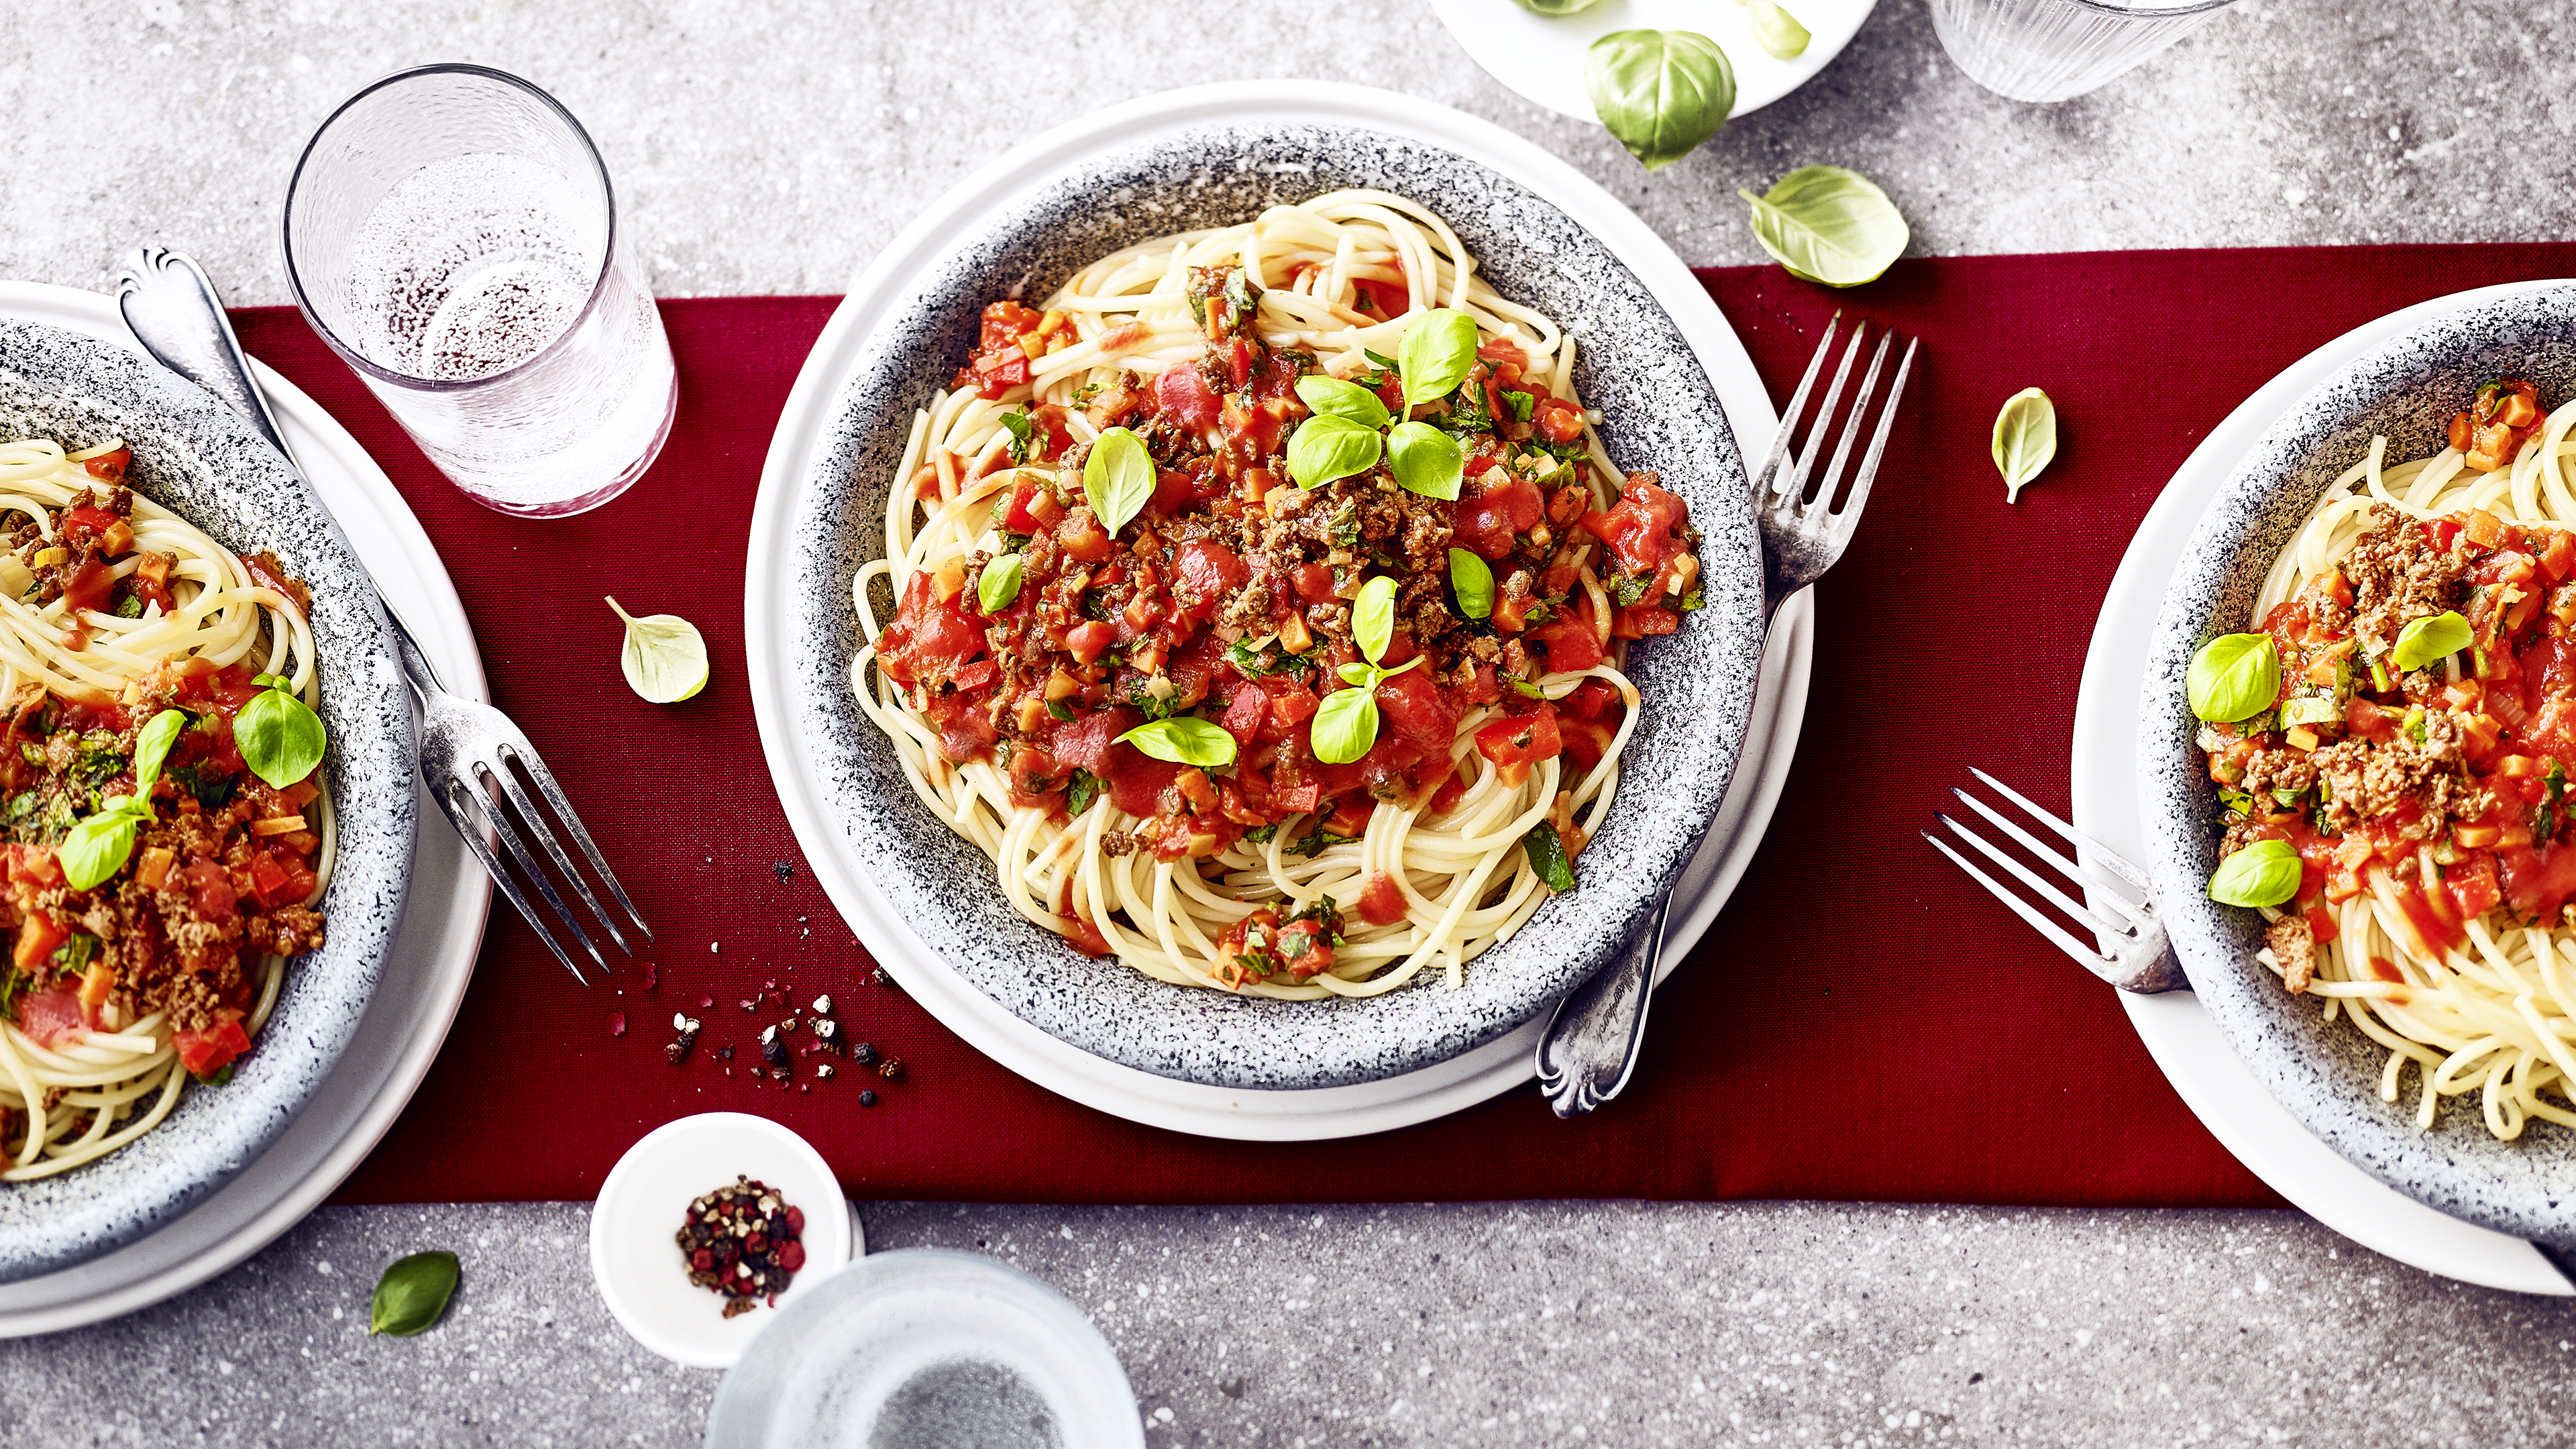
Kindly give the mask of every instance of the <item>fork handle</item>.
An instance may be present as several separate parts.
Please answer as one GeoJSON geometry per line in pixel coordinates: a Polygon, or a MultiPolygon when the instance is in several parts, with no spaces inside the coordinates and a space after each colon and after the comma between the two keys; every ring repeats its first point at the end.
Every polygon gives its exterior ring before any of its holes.
{"type": "Polygon", "coordinates": [[[1537,1055],[1541,1089],[1558,1117],[1570,1118],[1588,1113],[1623,1089],[1638,1059],[1651,996],[1653,975],[1665,937],[1671,899],[1667,893],[1647,921],[1622,944],[1615,958],[1561,1000],[1540,1042],[1537,1055]]]}

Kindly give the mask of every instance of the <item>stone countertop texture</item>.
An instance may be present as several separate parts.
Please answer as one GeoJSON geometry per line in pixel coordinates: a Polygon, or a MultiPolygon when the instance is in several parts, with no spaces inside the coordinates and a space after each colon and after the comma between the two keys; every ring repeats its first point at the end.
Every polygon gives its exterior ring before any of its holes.
{"type": "MultiPolygon", "coordinates": [[[[560,96],[599,138],[659,294],[834,292],[908,217],[988,155],[1061,120],[1157,88],[1231,78],[1298,76],[1386,85],[1465,109],[1530,137],[1600,179],[1697,265],[1762,262],[1733,193],[1815,161],[1863,170],[1905,209],[1917,254],[2564,237],[2576,184],[2576,6],[2479,0],[2443,7],[2248,0],[2165,56],[2092,96],[2045,109],[2002,101],[1966,81],[1935,43],[1922,0],[1885,0],[1848,50],[1807,87],[1651,177],[1600,131],[1535,109],[1480,73],[1418,2],[1002,3],[998,0],[368,3],[355,0],[21,0],[0,13],[0,107],[13,163],[0,171],[0,276],[103,288],[117,251],[149,238],[195,253],[240,304],[289,301],[273,238],[296,152],[334,103],[381,72],[426,59],[474,59],[528,76],[560,96]]],[[[2576,1302],[2520,1298],[2433,1279],[2354,1247],[2299,1215],[1790,1204],[1527,1204],[1243,1209],[863,1204],[871,1247],[948,1246],[991,1252],[1055,1282],[1102,1325],[1133,1379],[1152,1445],[2046,1444],[2570,1442],[2576,1302]]],[[[587,1280],[584,1204],[328,1208],[228,1277],[114,1324],[0,1347],[0,1442],[9,1445],[685,1445],[698,1442],[718,1376],[664,1365],[616,1331],[587,1280]],[[446,1323],[410,1341],[365,1336],[366,1295],[385,1262],[430,1246],[462,1253],[466,1283],[446,1323]]]]}

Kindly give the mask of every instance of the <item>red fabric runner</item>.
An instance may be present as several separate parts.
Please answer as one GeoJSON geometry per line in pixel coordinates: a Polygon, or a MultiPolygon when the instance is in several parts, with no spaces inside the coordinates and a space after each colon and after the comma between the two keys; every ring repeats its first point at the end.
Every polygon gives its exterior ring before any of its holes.
{"type": "Polygon", "coordinates": [[[746,525],[772,423],[831,299],[711,299],[664,304],[681,376],[680,419],[661,463],[622,499],[571,521],[523,522],[482,510],[451,489],[290,309],[251,309],[238,317],[248,348],[314,394],[384,463],[445,557],[478,635],[494,694],[552,763],[661,938],[653,988],[634,965],[583,991],[504,904],[496,907],[471,992],[432,1074],[388,1138],[337,1197],[344,1202],[587,1198],[633,1139],[670,1117],[717,1108],[770,1114],[813,1139],[860,1198],[1214,1202],[1592,1197],[1934,1200],[2082,1205],[2263,1205],[2278,1201],[2213,1141],[2164,1083],[2111,997],[1931,853],[1914,833],[1976,764],[2062,810],[2077,673],[2102,593],[2144,509],[2203,433],[2278,369],[2340,332],[2400,306],[2476,285],[2576,273],[2576,244],[2094,254],[1905,261],[1868,288],[1829,293],[1768,267],[1708,270],[1703,278],[1781,400],[1835,308],[1923,336],[1926,344],[1868,517],[1847,560],[1821,585],[1815,674],[1797,763],[1761,853],[1702,947],[1657,1000],[1647,1056],[1625,1096],[1589,1122],[1558,1123],[1529,1088],[1435,1123],[1363,1140],[1291,1145],[1233,1144],[1142,1128],[1033,1087],[963,1045],[896,990],[867,985],[871,963],[817,889],[785,825],[756,741],[740,645],[746,525]],[[772,983],[798,1001],[829,990],[851,1032],[905,1063],[899,1082],[841,1076],[796,1093],[750,1080],[756,1029],[778,1013],[739,1005],[772,983]],[[624,687],[606,592],[636,611],[688,614],[715,654],[712,684],[681,706],[647,706],[624,687]],[[2008,394],[2036,384],[2056,399],[2063,433],[2058,461],[2010,509],[1987,455],[1990,420],[2008,394]],[[663,1060],[675,1008],[706,1022],[697,1055],[680,1069],[663,1060]],[[739,1045],[731,1079],[710,1048],[739,1045]]]}

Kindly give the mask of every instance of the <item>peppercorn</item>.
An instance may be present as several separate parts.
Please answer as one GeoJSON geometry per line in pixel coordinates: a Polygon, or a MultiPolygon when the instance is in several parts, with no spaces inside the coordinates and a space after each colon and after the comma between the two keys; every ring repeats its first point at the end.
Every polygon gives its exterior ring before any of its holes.
{"type": "Polygon", "coordinates": [[[816,997],[812,1004],[812,1012],[819,1017],[827,1017],[833,1014],[833,999],[827,993],[816,997]]]}
{"type": "Polygon", "coordinates": [[[814,1033],[818,1042],[827,1047],[835,1046],[839,1042],[840,1032],[840,1024],[835,1020],[824,1018],[814,1022],[814,1033]]]}
{"type": "Polygon", "coordinates": [[[871,1066],[876,1063],[878,1054],[872,1043],[860,1042],[853,1046],[850,1051],[851,1059],[860,1066],[871,1066]]]}
{"type": "Polygon", "coordinates": [[[787,1045],[774,1035],[764,1034],[760,1049],[763,1060],[773,1067],[783,1067],[788,1060],[787,1045]]]}
{"type": "Polygon", "coordinates": [[[880,1077],[889,1080],[899,1079],[903,1072],[902,1064],[897,1058],[888,1057],[877,1069],[880,1077]]]}
{"type": "Polygon", "coordinates": [[[876,1092],[871,1089],[865,1089],[860,1092],[859,1100],[861,1107],[872,1107],[876,1105],[878,1100],[876,1092]]]}

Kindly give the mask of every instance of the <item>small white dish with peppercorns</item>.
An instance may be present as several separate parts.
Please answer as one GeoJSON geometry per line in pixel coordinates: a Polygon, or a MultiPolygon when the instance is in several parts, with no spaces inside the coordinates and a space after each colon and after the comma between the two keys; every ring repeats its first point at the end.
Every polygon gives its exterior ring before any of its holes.
{"type": "Polygon", "coordinates": [[[729,1368],[766,1323],[768,1313],[842,1268],[864,1251],[859,1224],[827,1162],[800,1135],[768,1119],[741,1113],[710,1113],[674,1120],[641,1137],[610,1171],[594,1204],[590,1238],[591,1267],[602,1298],[620,1325],[643,1346],[673,1362],[694,1367],[729,1368]]]}

